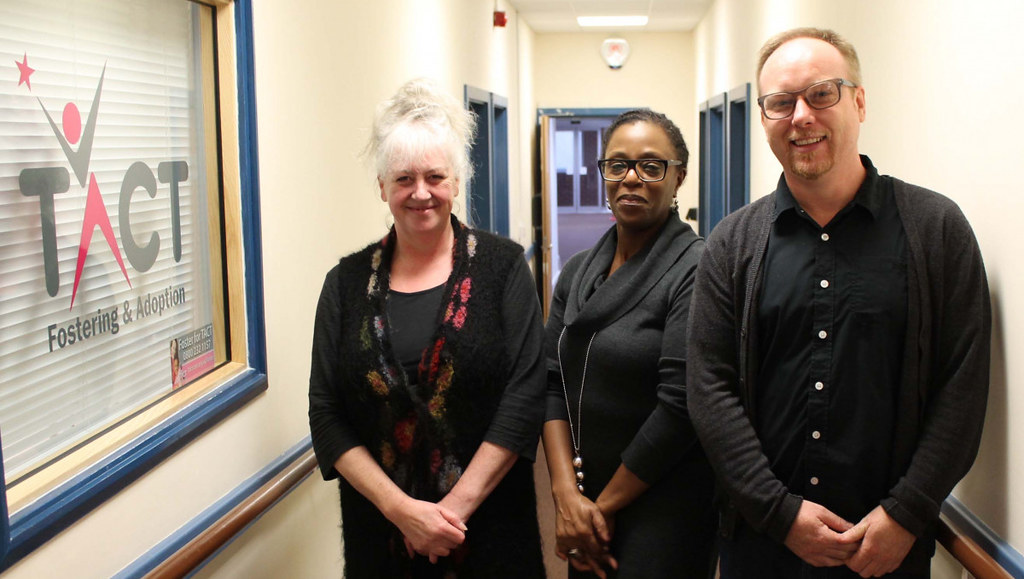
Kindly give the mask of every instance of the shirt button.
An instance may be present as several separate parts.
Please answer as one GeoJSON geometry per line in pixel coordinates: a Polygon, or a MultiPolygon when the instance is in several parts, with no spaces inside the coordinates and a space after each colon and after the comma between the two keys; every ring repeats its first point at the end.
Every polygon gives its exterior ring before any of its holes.
{"type": "Polygon", "coordinates": [[[829,234],[826,233],[822,233],[821,236],[820,235],[822,241],[829,241],[830,237],[829,234]]]}
{"type": "Polygon", "coordinates": [[[820,281],[820,286],[823,288],[828,288],[829,286],[830,285],[828,280],[824,279],[820,281]]]}
{"type": "Polygon", "coordinates": [[[825,330],[821,330],[818,334],[818,337],[823,340],[827,338],[828,334],[825,330]]]}
{"type": "Polygon", "coordinates": [[[820,482],[818,477],[811,477],[810,480],[810,484],[815,486],[819,484],[819,482],[820,482]]]}
{"type": "Polygon", "coordinates": [[[820,431],[813,431],[811,435],[813,439],[815,439],[816,440],[821,438],[821,434],[820,431]]]}
{"type": "Polygon", "coordinates": [[[824,386],[825,385],[821,382],[819,381],[814,384],[814,388],[819,391],[823,390],[824,386]]]}

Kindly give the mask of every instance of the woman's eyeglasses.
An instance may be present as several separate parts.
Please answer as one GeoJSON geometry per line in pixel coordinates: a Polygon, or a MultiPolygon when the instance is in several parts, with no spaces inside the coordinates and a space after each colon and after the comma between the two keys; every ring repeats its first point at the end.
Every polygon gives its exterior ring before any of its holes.
{"type": "Polygon", "coordinates": [[[597,163],[602,177],[605,181],[620,182],[625,179],[629,171],[633,170],[639,179],[644,182],[658,182],[665,178],[668,166],[682,165],[682,161],[676,160],[650,159],[599,159],[597,163]]]}

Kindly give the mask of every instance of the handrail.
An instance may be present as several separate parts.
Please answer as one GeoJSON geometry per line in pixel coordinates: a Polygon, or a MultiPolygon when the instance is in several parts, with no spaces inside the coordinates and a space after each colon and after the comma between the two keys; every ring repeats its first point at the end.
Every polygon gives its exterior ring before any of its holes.
{"type": "Polygon", "coordinates": [[[316,460],[313,451],[309,450],[278,474],[255,491],[251,496],[229,511],[200,534],[145,575],[146,579],[166,579],[183,577],[194,570],[272,506],[292,489],[300,484],[316,468],[316,460]]]}
{"type": "MultiPolygon", "coordinates": [[[[229,511],[200,534],[145,575],[146,579],[163,579],[178,578],[186,576],[236,536],[315,470],[317,462],[313,451],[309,450],[254,492],[251,496],[229,511]]],[[[977,579],[1014,579],[1011,575],[990,555],[971,539],[955,530],[943,515],[938,522],[937,538],[939,543],[969,572],[977,579]]]]}
{"type": "Polygon", "coordinates": [[[995,559],[980,547],[975,541],[953,529],[944,516],[939,519],[937,538],[940,544],[970,573],[977,579],[1013,579],[1012,575],[1007,572],[995,559]]]}

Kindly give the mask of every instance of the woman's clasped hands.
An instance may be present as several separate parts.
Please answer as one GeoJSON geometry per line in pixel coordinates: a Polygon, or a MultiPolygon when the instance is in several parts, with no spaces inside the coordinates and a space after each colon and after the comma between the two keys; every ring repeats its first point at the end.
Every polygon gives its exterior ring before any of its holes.
{"type": "Polygon", "coordinates": [[[610,544],[614,528],[614,519],[604,514],[595,503],[572,487],[563,491],[554,493],[556,512],[556,553],[559,558],[569,561],[574,568],[580,571],[590,571],[603,579],[606,575],[605,568],[618,569],[617,562],[610,552],[610,544]]]}
{"type": "Polygon", "coordinates": [[[404,538],[405,546],[410,558],[414,557],[414,553],[429,557],[430,563],[436,563],[439,557],[446,557],[465,541],[465,533],[468,529],[461,517],[451,510],[439,504],[408,498],[396,507],[393,515],[388,517],[400,530],[404,538]]]}

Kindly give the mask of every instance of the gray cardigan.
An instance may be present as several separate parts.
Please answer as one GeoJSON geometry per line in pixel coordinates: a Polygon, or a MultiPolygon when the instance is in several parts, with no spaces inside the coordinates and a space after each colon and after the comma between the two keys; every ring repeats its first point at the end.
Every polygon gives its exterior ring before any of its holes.
{"type": "MultiPolygon", "coordinates": [[[[918,537],[929,536],[943,500],[972,465],[980,442],[988,391],[991,318],[988,288],[980,250],[970,226],[956,204],[944,196],[894,179],[894,195],[908,241],[908,312],[901,383],[895,400],[897,421],[890,471],[890,495],[878,499],[890,516],[918,537]]],[[[757,304],[775,197],[774,193],[728,216],[713,230],[698,268],[688,332],[688,405],[692,421],[731,504],[754,529],[782,542],[796,517],[802,498],[791,493],[772,473],[754,428],[758,341],[756,334],[757,304]]]]}

